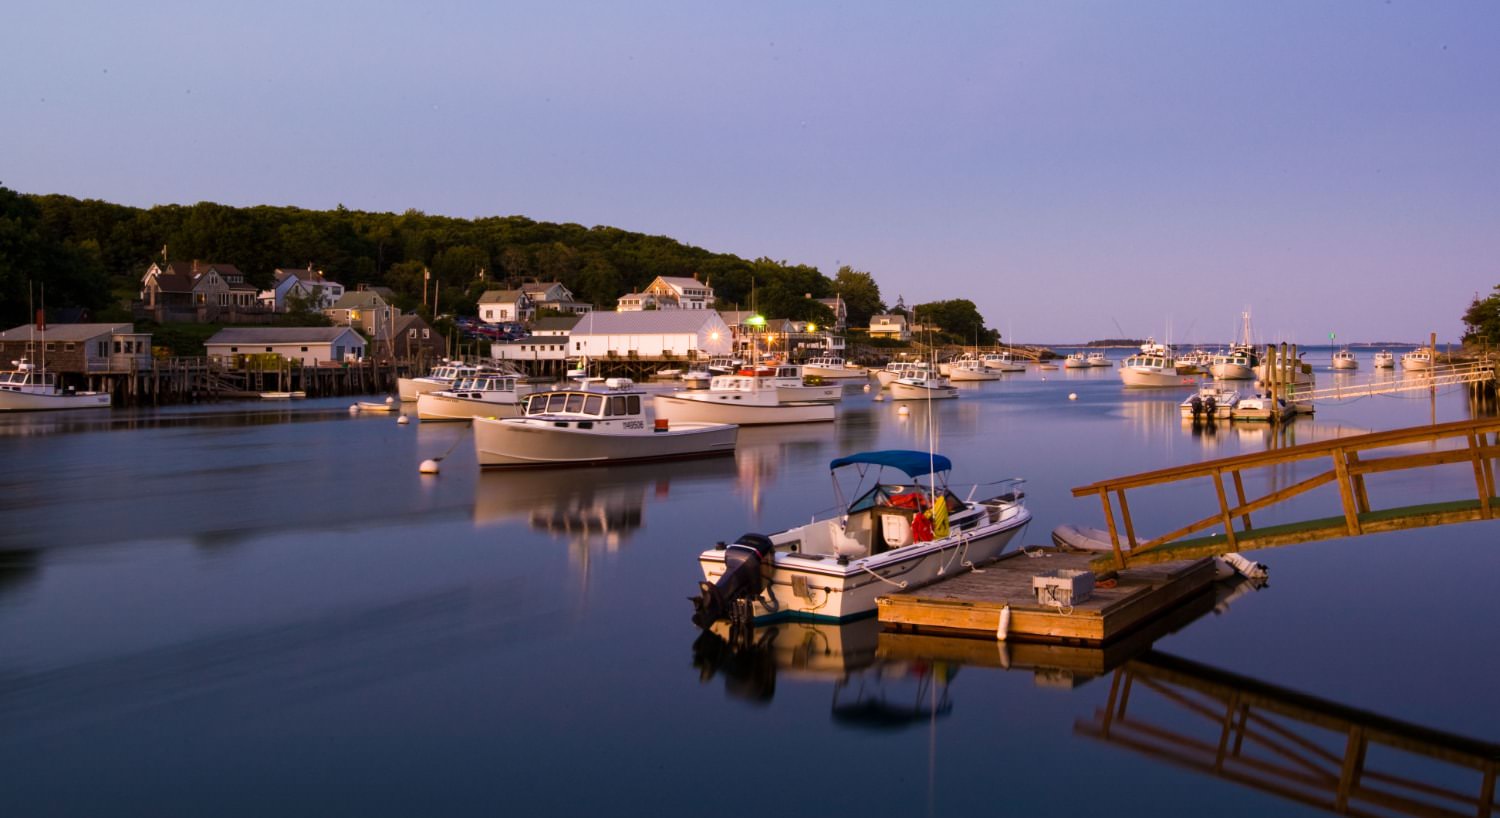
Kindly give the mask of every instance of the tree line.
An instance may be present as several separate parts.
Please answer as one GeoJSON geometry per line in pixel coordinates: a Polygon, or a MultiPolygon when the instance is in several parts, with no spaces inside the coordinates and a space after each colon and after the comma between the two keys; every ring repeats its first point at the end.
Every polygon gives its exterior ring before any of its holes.
{"type": "MultiPolygon", "coordinates": [[[[269,289],[275,269],[313,267],[352,289],[364,283],[392,288],[399,308],[430,315],[434,281],[440,312],[473,315],[484,290],[508,288],[528,279],[561,282],[581,300],[609,310],[621,294],[640,291],[657,276],[699,277],[713,286],[719,308],[752,309],[770,317],[825,322],[833,317],[816,299],[842,296],[851,326],[861,326],[887,309],[872,275],[844,265],[830,278],[812,266],[762,258],[749,260],[657,236],[603,226],[540,222],[520,216],[461,219],[408,210],[400,214],[337,209],[324,211],[274,206],[235,207],[209,202],[141,208],[67,196],[23,194],[0,186],[0,317],[6,327],[27,321],[27,283],[45,284],[47,305],[85,307],[102,319],[126,320],[129,301],[138,296],[141,278],[152,263],[201,261],[235,264],[257,288],[269,289]]],[[[985,331],[972,302],[943,301],[914,307],[962,341],[985,331]]]]}

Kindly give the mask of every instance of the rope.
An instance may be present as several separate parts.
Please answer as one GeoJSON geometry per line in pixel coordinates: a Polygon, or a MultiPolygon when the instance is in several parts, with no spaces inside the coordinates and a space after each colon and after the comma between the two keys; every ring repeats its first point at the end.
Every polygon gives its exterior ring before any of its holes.
{"type": "Polygon", "coordinates": [[[1048,557],[1052,555],[1042,546],[1022,546],[1020,550],[1023,554],[1029,558],[1048,557]]]}
{"type": "Polygon", "coordinates": [[[908,582],[904,580],[899,582],[893,581],[884,577],[870,569],[862,563],[859,568],[882,582],[901,589],[908,587],[908,582]]]}
{"type": "Polygon", "coordinates": [[[463,429],[450,447],[441,455],[432,459],[439,462],[448,456],[466,436],[466,432],[472,427],[472,423],[463,429]]]}
{"type": "Polygon", "coordinates": [[[975,573],[985,573],[985,570],[979,568],[970,560],[966,556],[970,541],[970,537],[967,532],[962,535],[962,547],[965,557],[960,561],[960,565],[975,573]]]}

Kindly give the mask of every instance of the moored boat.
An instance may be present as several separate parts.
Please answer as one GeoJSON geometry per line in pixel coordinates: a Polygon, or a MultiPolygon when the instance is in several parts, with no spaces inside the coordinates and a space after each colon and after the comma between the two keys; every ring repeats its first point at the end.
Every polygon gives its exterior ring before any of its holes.
{"type": "Polygon", "coordinates": [[[1401,365],[1404,370],[1423,371],[1433,369],[1433,357],[1430,349],[1420,348],[1406,353],[1401,356],[1401,365]]]}
{"type": "Polygon", "coordinates": [[[1177,387],[1195,384],[1194,378],[1180,371],[1172,358],[1168,355],[1143,353],[1126,358],[1120,365],[1119,374],[1125,387],[1150,388],[1177,387]]]}
{"type": "Polygon", "coordinates": [[[948,489],[946,477],[953,465],[947,457],[929,452],[894,450],[849,455],[830,462],[841,513],[769,535],[747,533],[730,546],[723,543],[698,555],[704,577],[695,604],[694,622],[704,629],[746,607],[751,617],[762,621],[781,618],[841,620],[873,613],[877,598],[899,588],[916,588],[996,557],[1031,518],[1018,478],[998,482],[1000,493],[978,502],[966,502],[948,489]],[[860,476],[851,503],[844,505],[838,479],[845,468],[860,476]],[[888,467],[906,478],[888,482],[883,480],[888,467]],[[873,471],[873,486],[864,491],[863,479],[873,471]]]}
{"type": "Polygon", "coordinates": [[[1196,392],[1192,394],[1180,404],[1180,415],[1186,419],[1229,419],[1240,398],[1238,391],[1225,385],[1209,381],[1201,384],[1196,392]]]}
{"type": "Polygon", "coordinates": [[[34,366],[25,360],[15,360],[13,369],[0,372],[0,412],[23,411],[47,411],[77,409],[109,408],[112,403],[111,396],[108,392],[80,391],[60,386],[56,374],[38,366],[34,366]]]}
{"type": "Polygon", "coordinates": [[[1078,351],[1067,355],[1062,366],[1066,369],[1088,368],[1092,365],[1088,362],[1087,354],[1083,351],[1078,351]]]}
{"type": "Polygon", "coordinates": [[[1350,350],[1346,348],[1337,351],[1333,353],[1331,367],[1335,370],[1354,370],[1358,368],[1358,363],[1355,354],[1350,350]]]}
{"type": "Polygon", "coordinates": [[[925,377],[932,370],[927,361],[893,361],[874,373],[882,388],[889,387],[892,383],[901,378],[913,376],[925,377]]]}
{"type": "Polygon", "coordinates": [[[819,356],[807,360],[802,363],[802,375],[806,377],[815,377],[827,379],[868,379],[868,371],[863,367],[848,363],[838,356],[819,356]]]}
{"type": "Polygon", "coordinates": [[[1112,364],[1104,351],[1093,351],[1087,353],[1085,360],[1090,367],[1110,367],[1112,364]]]}
{"type": "Polygon", "coordinates": [[[449,389],[459,378],[472,376],[479,373],[480,367],[459,362],[447,361],[431,370],[428,375],[414,378],[398,377],[398,397],[403,402],[415,402],[422,393],[449,389]]]}
{"type": "Polygon", "coordinates": [[[917,400],[948,399],[958,397],[958,391],[946,378],[939,375],[921,374],[897,379],[890,384],[889,389],[893,398],[899,400],[917,400]]]}
{"type": "Polygon", "coordinates": [[[989,369],[979,359],[968,359],[950,363],[947,377],[954,382],[975,382],[999,380],[1001,376],[1000,372],[989,369]]]}
{"type": "Polygon", "coordinates": [[[1236,347],[1225,353],[1213,356],[1209,371],[1216,380],[1249,380],[1255,377],[1259,359],[1253,350],[1243,347],[1236,347]]]}
{"type": "Polygon", "coordinates": [[[980,356],[981,363],[988,369],[1001,372],[1020,372],[1025,370],[1025,366],[1021,362],[1016,360],[1013,354],[1009,352],[997,352],[995,353],[987,353],[980,356]]]}
{"type": "Polygon", "coordinates": [[[733,424],[672,422],[660,418],[653,423],[644,410],[646,394],[627,379],[613,378],[602,382],[529,394],[521,417],[499,419],[475,417],[473,426],[476,457],[481,468],[573,465],[655,460],[733,453],[739,428],[733,424]]]}
{"type": "MultiPolygon", "coordinates": [[[[833,421],[836,415],[836,405],[829,400],[786,400],[782,398],[775,367],[741,369],[742,374],[714,376],[707,390],[679,391],[668,394],[657,394],[654,398],[655,417],[676,422],[732,423],[739,425],[753,425],[833,421]]],[[[842,387],[831,386],[821,388],[838,390],[842,387]]],[[[800,386],[800,379],[793,377],[792,381],[800,386]]]]}
{"type": "Polygon", "coordinates": [[[520,403],[534,389],[514,376],[491,373],[461,378],[449,389],[419,394],[417,405],[418,418],[422,421],[467,421],[477,416],[492,417],[514,417],[518,415],[520,403]]]}
{"type": "Polygon", "coordinates": [[[1375,353],[1373,357],[1373,366],[1378,369],[1383,368],[1393,368],[1395,361],[1394,354],[1387,350],[1382,350],[1375,353]]]}

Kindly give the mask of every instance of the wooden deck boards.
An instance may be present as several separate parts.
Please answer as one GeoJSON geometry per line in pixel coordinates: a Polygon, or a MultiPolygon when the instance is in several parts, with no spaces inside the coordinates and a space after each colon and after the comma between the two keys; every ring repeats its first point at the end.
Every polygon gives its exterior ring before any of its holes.
{"type": "Polygon", "coordinates": [[[1018,552],[982,567],[982,571],[967,572],[922,588],[890,594],[878,600],[878,617],[883,626],[898,630],[996,637],[1001,611],[1008,604],[1012,612],[1007,639],[1073,643],[1104,644],[1120,637],[1207,586],[1213,579],[1214,569],[1210,558],[1133,567],[1118,574],[1116,587],[1095,589],[1089,598],[1070,609],[1037,605],[1031,585],[1034,574],[1063,568],[1089,570],[1090,554],[1041,549],[1045,557],[1031,558],[1018,552]]]}

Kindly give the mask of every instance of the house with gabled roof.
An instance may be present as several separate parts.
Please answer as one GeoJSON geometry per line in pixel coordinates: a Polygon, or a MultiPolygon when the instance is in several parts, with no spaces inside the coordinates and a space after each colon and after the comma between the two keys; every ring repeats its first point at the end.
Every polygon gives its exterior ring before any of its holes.
{"type": "Polygon", "coordinates": [[[479,319],[487,323],[504,323],[530,320],[536,312],[531,299],[523,289],[510,289],[508,290],[490,290],[483,293],[478,300],[479,319]]]}
{"type": "Polygon", "coordinates": [[[414,361],[420,364],[439,361],[446,351],[444,339],[422,318],[415,314],[399,315],[394,321],[393,352],[396,359],[414,361]]]}
{"type": "Polygon", "coordinates": [[[176,262],[152,264],[143,277],[140,298],[141,311],[160,322],[175,321],[235,321],[244,316],[257,316],[267,311],[259,303],[257,289],[235,265],[215,262],[207,263],[196,260],[190,263],[176,262]]]}
{"type": "Polygon", "coordinates": [[[401,313],[380,290],[384,288],[369,288],[345,293],[333,306],[322,311],[334,324],[355,327],[380,343],[389,339],[394,335],[394,321],[401,313]]]}
{"type": "Polygon", "coordinates": [[[366,340],[349,326],[332,327],[236,327],[223,329],[203,343],[208,356],[229,357],[240,355],[277,354],[308,366],[362,359],[366,356],[366,340]]]}
{"type": "Polygon", "coordinates": [[[906,316],[899,314],[873,315],[869,323],[868,333],[870,338],[890,338],[908,342],[911,338],[911,332],[906,316]]]}
{"type": "Polygon", "coordinates": [[[713,309],[714,295],[712,287],[698,279],[696,273],[692,278],[659,276],[639,293],[631,293],[621,297],[617,303],[617,311],[623,312],[678,309],[689,310],[713,309]]]}
{"type": "Polygon", "coordinates": [[[277,312],[288,312],[290,299],[299,299],[307,303],[310,309],[318,311],[331,308],[345,293],[345,286],[326,277],[323,271],[309,268],[279,268],[274,271],[274,282],[271,289],[259,292],[258,300],[261,304],[277,312]]]}

